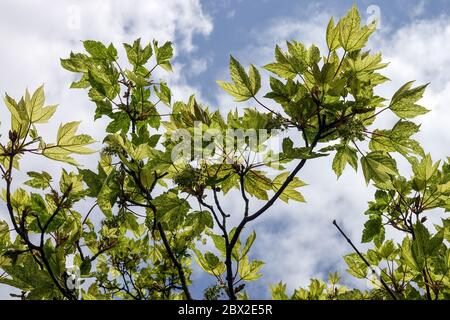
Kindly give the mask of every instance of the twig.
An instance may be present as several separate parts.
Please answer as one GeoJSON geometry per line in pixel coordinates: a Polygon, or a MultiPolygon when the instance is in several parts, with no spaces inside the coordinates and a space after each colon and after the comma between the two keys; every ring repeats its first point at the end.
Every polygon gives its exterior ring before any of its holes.
{"type": "MultiPolygon", "coordinates": [[[[366,259],[360,252],[348,237],[344,232],[339,226],[336,221],[337,220],[333,220],[333,224],[339,231],[346,240],[351,246],[358,255],[372,272],[374,274],[376,274],[375,270],[374,270],[370,264],[366,259]]],[[[379,279],[383,286],[394,300],[398,300],[394,293],[393,293],[391,289],[382,278],[383,277],[379,276],[379,279]]]]}

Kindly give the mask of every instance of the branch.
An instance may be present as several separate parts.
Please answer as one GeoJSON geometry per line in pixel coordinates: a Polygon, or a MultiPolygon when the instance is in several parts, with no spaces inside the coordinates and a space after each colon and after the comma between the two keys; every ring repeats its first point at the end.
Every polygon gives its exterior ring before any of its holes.
{"type": "Polygon", "coordinates": [[[97,205],[98,205],[97,201],[90,209],[85,217],[82,222],[82,226],[83,225],[86,223],[89,216],[97,205]]]}
{"type": "MultiPolygon", "coordinates": [[[[351,246],[358,255],[372,272],[374,274],[376,274],[375,270],[374,270],[370,264],[366,259],[360,252],[348,237],[344,232],[339,226],[336,221],[337,220],[333,220],[333,224],[339,231],[346,240],[351,246]]],[[[380,275],[379,279],[383,286],[394,300],[398,300],[394,293],[393,293],[391,289],[386,283],[380,275]]]]}
{"type": "MultiPolygon", "coordinates": [[[[242,231],[246,225],[246,224],[255,219],[261,215],[271,207],[281,195],[288,186],[293,180],[301,169],[303,168],[307,161],[307,159],[302,159],[297,165],[295,169],[289,175],[281,186],[269,201],[253,214],[249,215],[247,211],[244,214],[244,218],[242,219],[229,243],[226,243],[226,256],[227,278],[228,283],[232,282],[232,263],[231,259],[232,255],[232,251],[238,240],[242,231]]],[[[323,132],[323,130],[327,129],[322,122],[320,117],[318,114],[318,121],[319,127],[317,132],[310,146],[310,153],[312,151],[319,141],[323,132]]],[[[236,300],[236,298],[232,284],[228,289],[229,293],[228,293],[231,300],[236,300]]],[[[245,196],[245,193],[242,195],[245,196]]],[[[243,179],[241,176],[241,180],[243,179]]]]}
{"type": "Polygon", "coordinates": [[[113,242],[113,243],[101,249],[89,259],[91,260],[89,261],[93,262],[98,256],[107,251],[113,248],[117,243],[118,242],[113,242]]]}
{"type": "Polygon", "coordinates": [[[175,256],[170,246],[170,245],[169,241],[168,241],[164,230],[161,223],[157,223],[157,227],[162,239],[163,243],[170,258],[172,262],[175,266],[178,272],[181,284],[187,300],[193,300],[193,299],[188,288],[186,279],[183,268],[175,256]]]}
{"type": "Polygon", "coordinates": [[[239,175],[240,177],[240,184],[241,194],[244,201],[245,202],[244,217],[248,217],[249,207],[249,200],[245,191],[244,181],[244,177],[245,173],[243,172],[242,171],[239,175]]]}
{"type": "Polygon", "coordinates": [[[226,232],[225,226],[220,222],[217,214],[213,206],[208,204],[200,197],[198,197],[199,204],[209,209],[213,215],[214,219],[219,227],[223,232],[226,232]]]}
{"type": "MultiPolygon", "coordinates": [[[[226,218],[230,217],[230,215],[225,213],[225,212],[222,208],[219,201],[217,194],[217,190],[218,189],[214,188],[213,189],[214,200],[219,211],[224,219],[224,223],[226,218]]],[[[225,226],[225,223],[224,224],[225,226]]]]}
{"type": "MultiPolygon", "coordinates": [[[[160,234],[165,248],[171,260],[178,272],[181,284],[187,300],[193,300],[188,287],[185,275],[183,268],[177,259],[173,252],[169,242],[167,239],[165,232],[161,223],[156,223],[156,226],[160,234]]],[[[155,171],[155,181],[150,189],[145,188],[141,181],[134,171],[126,169],[124,170],[132,177],[139,189],[143,192],[145,197],[147,201],[147,207],[151,209],[155,216],[155,223],[156,221],[156,215],[157,209],[152,203],[151,189],[156,185],[156,181],[161,178],[165,176],[167,173],[160,176],[156,175],[155,171]]]]}

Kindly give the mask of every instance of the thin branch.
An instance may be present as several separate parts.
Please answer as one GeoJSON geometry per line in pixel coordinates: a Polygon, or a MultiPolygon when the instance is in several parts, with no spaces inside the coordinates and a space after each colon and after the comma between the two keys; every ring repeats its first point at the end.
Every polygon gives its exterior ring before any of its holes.
{"type": "Polygon", "coordinates": [[[103,253],[113,248],[117,243],[118,242],[113,242],[113,243],[101,249],[95,254],[90,258],[91,263],[93,261],[99,256],[103,253]]]}
{"type": "MultiPolygon", "coordinates": [[[[358,255],[372,272],[374,274],[376,274],[375,270],[374,270],[370,264],[366,259],[356,247],[350,239],[339,226],[336,221],[337,220],[333,220],[333,224],[351,246],[358,255]]],[[[380,275],[379,279],[383,286],[394,300],[398,300],[394,293],[393,293],[391,289],[386,283],[380,275]]]]}
{"type": "Polygon", "coordinates": [[[248,217],[249,211],[249,200],[246,193],[245,188],[244,181],[244,177],[245,173],[243,172],[242,172],[239,174],[240,178],[240,184],[241,194],[243,199],[245,203],[244,213],[244,217],[248,217]]]}
{"type": "Polygon", "coordinates": [[[152,198],[151,193],[152,188],[156,185],[156,181],[161,178],[165,176],[167,173],[160,176],[156,175],[155,171],[155,180],[152,185],[149,189],[145,188],[135,171],[130,170],[126,169],[124,170],[131,176],[138,187],[144,194],[147,201],[146,206],[151,209],[155,217],[154,221],[159,232],[165,248],[172,262],[177,270],[183,290],[185,294],[187,300],[193,300],[188,287],[184,270],[182,266],[178,261],[176,257],[171,248],[170,243],[167,239],[164,229],[161,223],[156,223],[156,218],[157,208],[151,202],[152,198]]]}
{"type": "Polygon", "coordinates": [[[178,261],[173,252],[168,241],[164,230],[161,223],[157,223],[157,227],[164,245],[169,256],[176,269],[177,269],[181,284],[187,300],[193,300],[193,299],[188,288],[188,287],[184,271],[182,266],[178,261]]]}
{"type": "Polygon", "coordinates": [[[97,201],[90,209],[85,217],[82,222],[82,226],[83,225],[86,223],[89,216],[97,205],[98,205],[97,201]]]}

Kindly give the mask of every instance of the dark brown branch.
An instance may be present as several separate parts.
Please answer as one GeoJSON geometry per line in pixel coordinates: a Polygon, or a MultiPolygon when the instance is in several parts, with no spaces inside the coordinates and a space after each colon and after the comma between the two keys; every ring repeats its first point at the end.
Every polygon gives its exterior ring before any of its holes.
{"type": "Polygon", "coordinates": [[[245,189],[245,185],[244,178],[245,172],[241,172],[239,176],[240,176],[240,183],[241,195],[245,203],[244,213],[244,217],[248,217],[249,209],[249,200],[246,193],[245,189]]]}
{"type": "Polygon", "coordinates": [[[113,243],[101,249],[95,254],[90,258],[91,263],[93,261],[99,256],[103,253],[111,249],[115,246],[117,242],[113,242],[113,243]]]}
{"type": "Polygon", "coordinates": [[[164,230],[161,223],[157,223],[157,227],[164,245],[167,252],[171,260],[178,272],[181,284],[187,300],[193,300],[193,299],[188,288],[188,287],[184,271],[182,266],[178,261],[173,252],[168,241],[164,230]]]}
{"type": "MultiPolygon", "coordinates": [[[[353,243],[349,238],[339,226],[336,221],[337,220],[333,220],[333,224],[351,246],[353,249],[363,261],[372,272],[374,274],[376,274],[375,270],[374,270],[370,264],[353,243]]],[[[390,288],[383,279],[382,276],[378,277],[383,286],[394,300],[398,300],[397,298],[390,288]]]]}
{"type": "MultiPolygon", "coordinates": [[[[270,208],[276,201],[281,195],[296,176],[301,169],[303,168],[307,161],[307,159],[302,159],[297,165],[277,191],[261,208],[254,213],[250,215],[246,212],[244,212],[244,217],[240,223],[237,227],[235,232],[231,240],[226,245],[226,259],[225,263],[227,270],[227,278],[229,284],[232,277],[232,252],[239,238],[241,233],[245,227],[247,223],[257,218],[270,208]]],[[[317,144],[322,137],[323,132],[328,129],[323,122],[318,111],[318,130],[310,146],[310,153],[314,149],[317,144]]],[[[231,300],[237,300],[233,289],[229,288],[229,296],[231,300]]],[[[245,196],[245,191],[243,195],[245,196]]]]}
{"type": "Polygon", "coordinates": [[[156,185],[156,181],[166,175],[157,176],[155,171],[155,180],[150,189],[145,188],[138,176],[135,172],[131,170],[125,169],[126,172],[132,177],[139,189],[143,192],[147,202],[146,206],[151,209],[154,215],[154,221],[159,232],[161,236],[165,249],[168,253],[169,257],[177,270],[183,290],[185,294],[187,300],[193,300],[188,287],[184,270],[182,266],[178,261],[176,257],[171,248],[170,243],[167,239],[164,229],[161,223],[156,223],[156,217],[157,209],[152,203],[151,189],[156,185]]]}

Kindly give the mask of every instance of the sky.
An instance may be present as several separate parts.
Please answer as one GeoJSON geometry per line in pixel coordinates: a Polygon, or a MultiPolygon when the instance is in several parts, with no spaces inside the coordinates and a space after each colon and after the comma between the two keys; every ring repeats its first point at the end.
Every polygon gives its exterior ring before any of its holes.
{"type": "MultiPolygon", "coordinates": [[[[80,130],[102,140],[105,121],[93,122],[94,106],[82,90],[68,90],[74,76],[60,67],[59,59],[82,49],[81,40],[92,39],[113,43],[118,47],[124,42],[131,42],[139,36],[144,43],[157,38],[160,42],[172,40],[175,47],[174,71],[168,79],[174,95],[173,100],[186,100],[193,92],[203,104],[225,112],[233,108],[254,107],[251,102],[236,103],[217,86],[215,81],[228,79],[228,63],[230,53],[245,65],[252,63],[259,67],[272,61],[274,46],[288,40],[296,40],[308,44],[314,43],[324,49],[326,26],[330,17],[340,18],[355,2],[358,6],[364,22],[379,19],[380,25],[367,46],[374,52],[381,51],[385,60],[391,64],[383,71],[392,81],[381,86],[377,93],[388,98],[403,84],[410,80],[416,80],[418,84],[431,83],[421,103],[433,111],[418,120],[422,123],[418,139],[435,160],[446,158],[450,139],[448,124],[450,120],[450,42],[450,2],[444,0],[422,1],[393,0],[387,1],[350,1],[325,0],[321,1],[267,0],[160,0],[99,1],[1,0],[0,5],[0,38],[3,46],[0,52],[0,92],[19,98],[27,87],[33,90],[44,82],[48,103],[61,105],[50,125],[42,127],[44,137],[52,138],[61,122],[76,120],[83,121],[80,130]]],[[[325,278],[328,271],[339,271],[347,285],[366,288],[366,281],[358,281],[345,275],[345,266],[341,257],[351,251],[346,242],[338,235],[331,223],[335,218],[358,244],[365,219],[363,213],[375,189],[366,186],[361,174],[348,170],[337,181],[328,158],[309,162],[299,177],[309,184],[301,190],[307,200],[305,204],[278,203],[250,227],[258,232],[252,256],[264,260],[263,276],[257,283],[250,286],[254,298],[268,298],[268,285],[282,281],[287,283],[290,291],[299,286],[305,286],[310,278],[325,278]]],[[[195,272],[195,295],[200,298],[202,288],[214,281],[195,272]]],[[[37,159],[23,163],[23,171],[41,170],[45,162],[37,159]]],[[[395,118],[386,115],[376,124],[382,127],[392,125],[395,118]]],[[[4,106],[0,106],[0,121],[7,124],[9,116],[4,106]]],[[[225,209],[237,211],[239,204],[227,200],[225,209]]],[[[0,298],[8,298],[9,289],[0,286],[0,298]]],[[[263,90],[268,87],[268,73],[263,72],[263,90]]],[[[56,164],[49,169],[56,174],[61,166],[56,164]]],[[[0,126],[0,133],[6,134],[6,126],[0,126]]],[[[88,160],[94,166],[95,156],[88,160]]],[[[0,205],[0,218],[5,208],[0,205]]],[[[437,212],[431,222],[442,214],[437,212]]]]}

